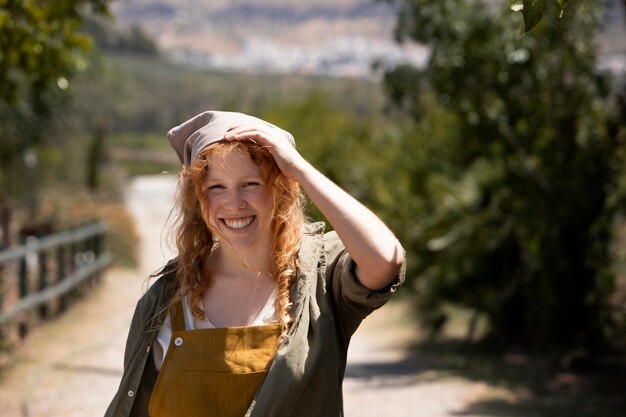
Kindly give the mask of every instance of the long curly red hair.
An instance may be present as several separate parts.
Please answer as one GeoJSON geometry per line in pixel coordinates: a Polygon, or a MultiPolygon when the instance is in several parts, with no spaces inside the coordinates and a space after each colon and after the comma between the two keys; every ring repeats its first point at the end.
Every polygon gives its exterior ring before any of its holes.
{"type": "Polygon", "coordinates": [[[230,153],[237,150],[244,151],[259,168],[263,179],[270,187],[274,201],[273,208],[270,274],[277,284],[278,292],[275,308],[284,338],[292,320],[291,309],[293,302],[290,289],[295,280],[298,266],[298,251],[300,246],[302,230],[305,223],[304,206],[304,195],[298,183],[282,174],[268,150],[252,142],[244,141],[216,142],[202,150],[191,164],[180,171],[176,202],[178,209],[173,231],[178,254],[177,273],[178,288],[169,306],[170,308],[183,297],[188,295],[193,315],[196,320],[201,320],[204,316],[201,300],[212,282],[210,268],[205,268],[204,263],[219,243],[203,219],[200,201],[204,198],[203,183],[212,164],[221,160],[230,153]]]}

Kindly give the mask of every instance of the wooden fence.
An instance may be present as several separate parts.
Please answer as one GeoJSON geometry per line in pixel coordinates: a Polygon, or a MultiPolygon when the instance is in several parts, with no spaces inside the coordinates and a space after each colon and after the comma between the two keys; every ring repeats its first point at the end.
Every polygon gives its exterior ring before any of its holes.
{"type": "Polygon", "coordinates": [[[25,238],[23,244],[0,251],[0,328],[0,338],[12,323],[17,323],[19,337],[23,338],[27,334],[29,324],[34,321],[34,314],[40,320],[44,320],[51,316],[53,306],[57,313],[64,310],[71,299],[70,294],[78,289],[83,284],[97,280],[99,275],[112,261],[112,255],[103,249],[104,239],[107,228],[105,222],[95,222],[74,230],[66,231],[39,238],[30,236],[25,238]]]}

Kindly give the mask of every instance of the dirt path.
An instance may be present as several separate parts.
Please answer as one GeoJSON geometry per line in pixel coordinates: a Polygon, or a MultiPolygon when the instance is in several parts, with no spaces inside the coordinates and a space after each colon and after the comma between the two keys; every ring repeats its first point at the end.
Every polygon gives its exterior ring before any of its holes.
{"type": "MultiPolygon", "coordinates": [[[[170,253],[161,242],[163,224],[170,211],[175,179],[165,176],[136,178],[127,191],[127,201],[137,223],[142,238],[141,259],[139,270],[113,269],[107,272],[101,285],[57,320],[34,330],[26,341],[12,356],[13,365],[0,376],[0,417],[92,417],[102,416],[117,387],[121,374],[124,345],[135,302],[145,289],[146,276],[170,257],[170,253]]],[[[349,363],[344,387],[346,417],[392,416],[430,417],[477,416],[463,411],[465,404],[479,397],[489,388],[481,384],[446,376],[407,354],[406,347],[411,341],[411,326],[406,319],[406,306],[399,304],[388,306],[372,315],[355,335],[349,354],[349,363]]]]}
{"type": "Polygon", "coordinates": [[[408,348],[415,339],[412,323],[406,318],[410,316],[408,305],[401,303],[392,303],[375,312],[365,320],[353,338],[348,355],[348,366],[344,383],[345,416],[350,417],[378,417],[382,416],[405,417],[478,417],[484,415],[471,412],[471,405],[487,398],[509,400],[509,393],[505,390],[497,389],[481,382],[469,381],[446,372],[433,358],[417,357],[409,352],[408,348]]]}
{"type": "Polygon", "coordinates": [[[121,376],[124,345],[135,303],[146,287],[146,276],[169,256],[166,249],[160,245],[162,226],[170,211],[175,182],[173,178],[161,176],[150,178],[137,178],[126,192],[128,205],[137,222],[137,226],[141,236],[140,265],[137,270],[115,268],[108,271],[103,278],[102,284],[71,308],[57,320],[33,330],[25,342],[11,357],[12,366],[0,375],[0,417],[93,417],[102,416],[116,390],[121,376]]]}

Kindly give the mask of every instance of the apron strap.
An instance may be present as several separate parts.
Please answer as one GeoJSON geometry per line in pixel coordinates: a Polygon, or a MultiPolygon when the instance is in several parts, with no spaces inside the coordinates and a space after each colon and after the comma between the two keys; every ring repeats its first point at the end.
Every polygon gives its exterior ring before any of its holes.
{"type": "Polygon", "coordinates": [[[181,300],[175,303],[173,307],[173,315],[171,319],[172,330],[173,332],[180,331],[185,331],[185,323],[183,309],[182,297],[181,300]]]}

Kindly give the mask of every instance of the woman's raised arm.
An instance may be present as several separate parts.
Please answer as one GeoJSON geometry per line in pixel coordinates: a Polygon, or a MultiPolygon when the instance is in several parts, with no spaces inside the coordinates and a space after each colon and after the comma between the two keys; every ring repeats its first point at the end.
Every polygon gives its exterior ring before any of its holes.
{"type": "Polygon", "coordinates": [[[226,140],[252,140],[268,148],[283,173],[299,182],[303,189],[332,225],[356,264],[356,275],[363,285],[373,290],[381,289],[387,286],[399,272],[404,258],[404,251],[398,240],[385,224],[370,210],[326,177],[301,156],[293,146],[271,126],[257,125],[242,125],[230,129],[225,135],[226,140]]]}

